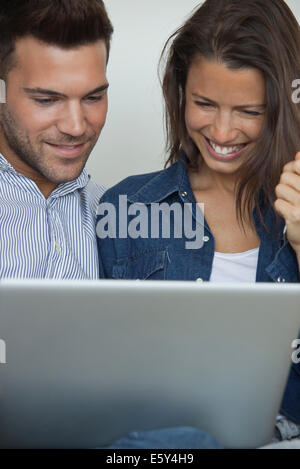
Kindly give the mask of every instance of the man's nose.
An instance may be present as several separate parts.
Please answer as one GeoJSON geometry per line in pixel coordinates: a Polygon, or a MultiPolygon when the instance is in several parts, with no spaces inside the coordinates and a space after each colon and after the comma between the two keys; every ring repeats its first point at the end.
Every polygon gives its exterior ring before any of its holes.
{"type": "Polygon", "coordinates": [[[232,143],[236,139],[238,132],[234,125],[234,119],[230,112],[218,112],[215,116],[213,123],[212,123],[210,131],[211,137],[217,143],[226,145],[232,143]]]}
{"type": "Polygon", "coordinates": [[[74,102],[67,104],[65,109],[61,115],[57,124],[58,130],[62,133],[70,135],[74,137],[79,137],[86,132],[87,125],[85,115],[81,105],[81,103],[74,102]]]}

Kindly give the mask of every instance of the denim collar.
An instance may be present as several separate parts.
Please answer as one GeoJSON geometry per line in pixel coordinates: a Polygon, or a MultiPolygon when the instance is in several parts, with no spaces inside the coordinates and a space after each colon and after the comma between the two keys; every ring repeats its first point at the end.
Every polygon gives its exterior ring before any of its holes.
{"type": "Polygon", "coordinates": [[[185,202],[195,202],[195,200],[190,183],[186,168],[185,155],[181,159],[165,170],[161,171],[157,173],[141,187],[135,192],[128,194],[128,200],[132,203],[142,203],[147,204],[160,202],[164,200],[169,196],[175,193],[179,193],[180,198],[184,199],[185,202]]]}
{"type": "MultiPolygon", "coordinates": [[[[153,174],[153,177],[143,185],[135,192],[127,194],[129,203],[141,203],[145,204],[158,203],[163,201],[173,194],[178,193],[179,197],[183,202],[196,203],[188,175],[186,163],[187,159],[186,155],[182,153],[181,159],[165,170],[153,174]]],[[[262,211],[265,223],[269,231],[269,236],[273,236],[282,242],[287,242],[283,233],[284,225],[284,221],[280,216],[280,227],[276,229],[276,216],[272,206],[267,205],[260,191],[259,200],[260,208],[262,211]]],[[[253,220],[259,237],[268,236],[260,221],[254,207],[253,214],[253,220]]],[[[208,226],[205,221],[205,225],[208,229],[208,226]]]]}

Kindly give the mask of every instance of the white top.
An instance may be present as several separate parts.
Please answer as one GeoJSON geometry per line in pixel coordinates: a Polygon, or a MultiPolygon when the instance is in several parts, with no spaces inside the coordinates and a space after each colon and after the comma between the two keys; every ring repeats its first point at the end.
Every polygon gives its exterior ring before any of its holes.
{"type": "MultiPolygon", "coordinates": [[[[210,282],[256,282],[256,275],[259,251],[259,247],[255,249],[240,253],[225,253],[215,252],[210,282]]],[[[284,418],[280,413],[277,417],[277,422],[284,418]]]]}
{"type": "Polygon", "coordinates": [[[259,247],[242,253],[225,253],[215,252],[210,282],[256,282],[256,274],[258,261],[259,247]]]}

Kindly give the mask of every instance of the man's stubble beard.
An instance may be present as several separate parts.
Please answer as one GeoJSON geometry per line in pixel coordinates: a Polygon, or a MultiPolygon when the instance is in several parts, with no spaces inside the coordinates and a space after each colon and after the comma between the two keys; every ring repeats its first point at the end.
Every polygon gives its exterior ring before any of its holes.
{"type": "MultiPolygon", "coordinates": [[[[17,157],[28,165],[49,181],[55,184],[61,184],[76,179],[81,173],[85,166],[91,152],[96,144],[97,140],[94,136],[90,138],[91,144],[89,148],[81,155],[82,164],[78,170],[76,175],[73,174],[68,177],[61,178],[55,174],[55,170],[52,166],[47,165],[43,150],[43,143],[40,141],[39,149],[35,149],[27,133],[19,126],[9,110],[7,104],[2,104],[0,112],[0,128],[8,146],[17,156],[17,157]]],[[[68,142],[63,144],[76,144],[71,136],[64,135],[59,142],[61,145],[63,140],[68,140],[68,142]],[[71,139],[73,141],[69,143],[71,139]]]]}

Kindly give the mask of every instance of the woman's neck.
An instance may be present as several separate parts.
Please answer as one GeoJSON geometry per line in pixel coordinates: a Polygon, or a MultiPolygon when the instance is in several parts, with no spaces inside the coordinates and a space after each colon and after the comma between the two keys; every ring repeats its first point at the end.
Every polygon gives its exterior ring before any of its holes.
{"type": "Polygon", "coordinates": [[[206,165],[202,165],[197,172],[191,170],[188,172],[192,189],[194,191],[218,191],[219,193],[223,193],[234,196],[237,180],[237,174],[230,174],[218,173],[209,169],[206,165]]]}

